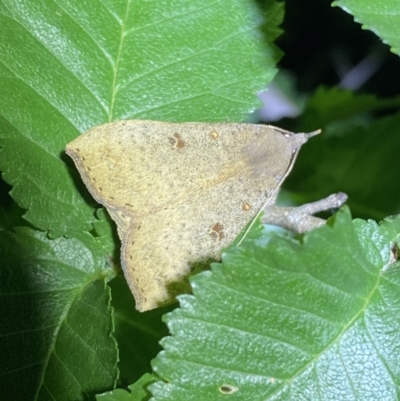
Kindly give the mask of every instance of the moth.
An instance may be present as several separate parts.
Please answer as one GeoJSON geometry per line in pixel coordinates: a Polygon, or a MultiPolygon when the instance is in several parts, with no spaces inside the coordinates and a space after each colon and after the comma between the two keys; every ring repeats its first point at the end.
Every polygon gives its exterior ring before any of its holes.
{"type": "Polygon", "coordinates": [[[207,267],[210,261],[219,259],[223,248],[228,246],[241,231],[266,205],[274,203],[277,191],[290,171],[299,149],[312,134],[295,134],[273,126],[238,123],[173,123],[138,120],[129,120],[109,123],[95,127],[77,138],[66,147],[66,152],[73,160],[86,186],[96,201],[105,206],[117,226],[122,245],[121,252],[121,265],[135,299],[137,310],[145,311],[174,302],[178,294],[191,291],[187,277],[207,267]]]}

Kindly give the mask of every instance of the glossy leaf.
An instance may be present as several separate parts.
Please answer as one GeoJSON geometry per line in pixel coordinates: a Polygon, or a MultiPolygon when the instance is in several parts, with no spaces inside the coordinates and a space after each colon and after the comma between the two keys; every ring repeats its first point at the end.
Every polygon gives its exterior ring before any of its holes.
{"type": "Polygon", "coordinates": [[[181,307],[168,315],[166,321],[172,334],[161,342],[164,349],[153,362],[154,371],[163,379],[150,387],[155,401],[199,399],[212,400],[294,401],[303,400],[395,400],[399,392],[399,361],[398,333],[400,329],[400,266],[391,249],[400,236],[399,218],[394,218],[379,225],[372,221],[351,220],[349,211],[345,208],[337,214],[332,226],[324,226],[305,235],[301,241],[276,236],[266,247],[254,243],[228,249],[221,264],[215,264],[212,271],[199,274],[192,279],[194,296],[188,295],[180,297],[181,307]]]}

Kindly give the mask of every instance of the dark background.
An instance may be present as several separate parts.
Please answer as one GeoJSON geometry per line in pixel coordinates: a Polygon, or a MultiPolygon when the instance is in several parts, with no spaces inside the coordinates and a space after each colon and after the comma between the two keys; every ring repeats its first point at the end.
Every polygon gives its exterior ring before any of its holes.
{"type": "Polygon", "coordinates": [[[400,71],[400,58],[391,52],[389,46],[385,44],[371,31],[362,29],[361,24],[355,22],[352,16],[338,7],[331,7],[331,1],[325,0],[286,0],[285,5],[285,18],[282,26],[284,33],[277,39],[276,44],[285,53],[279,64],[279,68],[288,69],[294,72],[297,77],[297,90],[304,92],[310,92],[322,85],[332,86],[340,84],[340,65],[346,70],[346,64],[355,66],[367,58],[371,69],[377,71],[358,89],[363,92],[374,93],[381,96],[393,96],[400,93],[400,80],[398,72],[400,71]]]}

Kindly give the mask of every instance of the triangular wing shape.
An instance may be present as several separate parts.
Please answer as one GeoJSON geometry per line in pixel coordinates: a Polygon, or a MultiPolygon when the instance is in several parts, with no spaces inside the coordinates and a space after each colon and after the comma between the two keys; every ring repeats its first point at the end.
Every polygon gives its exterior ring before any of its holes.
{"type": "Polygon", "coordinates": [[[87,187],[95,199],[106,207],[117,224],[122,244],[122,266],[139,310],[144,311],[173,302],[177,294],[189,291],[188,276],[204,266],[210,259],[218,259],[222,248],[230,244],[245,226],[274,195],[289,171],[298,149],[308,139],[306,134],[295,135],[275,127],[262,125],[226,123],[170,123],[150,121],[131,120],[111,123],[96,127],[76,139],[68,145],[66,151],[73,159],[87,187]]]}

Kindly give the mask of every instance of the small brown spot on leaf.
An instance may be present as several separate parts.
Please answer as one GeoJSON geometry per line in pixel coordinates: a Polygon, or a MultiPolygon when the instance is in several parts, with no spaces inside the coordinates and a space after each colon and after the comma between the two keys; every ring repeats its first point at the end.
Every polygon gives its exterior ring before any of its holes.
{"type": "Polygon", "coordinates": [[[219,387],[219,391],[223,394],[224,394],[228,395],[233,394],[239,390],[239,388],[235,386],[227,384],[224,384],[219,387]]]}
{"type": "Polygon", "coordinates": [[[211,228],[209,233],[218,240],[221,241],[225,236],[224,232],[223,231],[223,227],[221,223],[215,223],[211,228]]]}
{"type": "Polygon", "coordinates": [[[251,205],[248,203],[246,202],[242,204],[242,210],[245,211],[249,211],[251,209],[251,205]]]}
{"type": "Polygon", "coordinates": [[[180,149],[184,148],[186,144],[183,140],[179,134],[176,133],[172,135],[174,136],[168,138],[173,148],[180,149]]]}

